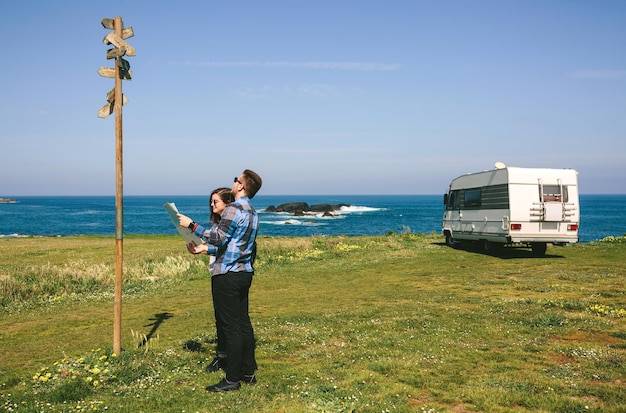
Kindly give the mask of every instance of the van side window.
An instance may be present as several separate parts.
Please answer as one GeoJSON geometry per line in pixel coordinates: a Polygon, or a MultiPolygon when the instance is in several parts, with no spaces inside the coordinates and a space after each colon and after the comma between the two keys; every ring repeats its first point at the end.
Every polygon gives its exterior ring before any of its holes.
{"type": "Polygon", "coordinates": [[[467,207],[474,207],[481,206],[481,190],[480,188],[476,188],[474,189],[468,189],[464,191],[464,206],[467,207]]]}
{"type": "Polygon", "coordinates": [[[453,190],[454,196],[453,203],[453,207],[456,209],[460,209],[461,203],[461,201],[460,190],[455,190],[454,192],[453,190]]]}
{"type": "Polygon", "coordinates": [[[446,209],[451,209],[451,208],[453,204],[454,194],[452,191],[447,194],[446,195],[445,201],[446,209]]]}
{"type": "Polygon", "coordinates": [[[540,197],[543,202],[568,202],[568,193],[566,185],[562,187],[564,193],[561,193],[561,186],[557,185],[543,185],[543,193],[540,193],[540,197]]]}
{"type": "Polygon", "coordinates": [[[445,198],[446,203],[445,203],[447,211],[448,210],[459,209],[461,203],[460,190],[453,190],[448,193],[445,198]]]}

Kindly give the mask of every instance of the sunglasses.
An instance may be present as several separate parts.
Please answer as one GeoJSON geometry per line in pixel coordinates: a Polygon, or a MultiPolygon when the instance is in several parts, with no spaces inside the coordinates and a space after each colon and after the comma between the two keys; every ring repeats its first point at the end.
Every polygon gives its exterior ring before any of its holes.
{"type": "Polygon", "coordinates": [[[238,183],[242,185],[244,184],[237,178],[239,177],[235,177],[234,179],[234,183],[238,183]]]}

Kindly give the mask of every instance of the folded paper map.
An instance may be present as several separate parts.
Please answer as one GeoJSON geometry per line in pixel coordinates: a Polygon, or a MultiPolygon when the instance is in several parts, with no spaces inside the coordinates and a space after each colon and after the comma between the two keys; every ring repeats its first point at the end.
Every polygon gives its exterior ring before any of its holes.
{"type": "Polygon", "coordinates": [[[168,202],[163,205],[165,209],[168,213],[173,223],[180,234],[184,238],[187,243],[192,242],[196,245],[200,245],[204,243],[201,238],[198,237],[187,228],[180,225],[179,223],[179,219],[177,215],[179,212],[177,208],[174,203],[168,202]]]}

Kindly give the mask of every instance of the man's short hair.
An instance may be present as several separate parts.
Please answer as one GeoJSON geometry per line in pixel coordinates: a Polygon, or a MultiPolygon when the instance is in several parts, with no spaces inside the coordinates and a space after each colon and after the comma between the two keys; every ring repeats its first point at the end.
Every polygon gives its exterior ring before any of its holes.
{"type": "Polygon", "coordinates": [[[247,169],[243,171],[244,185],[245,191],[247,196],[252,199],[256,194],[262,185],[262,180],[260,176],[255,172],[251,170],[247,169]]]}

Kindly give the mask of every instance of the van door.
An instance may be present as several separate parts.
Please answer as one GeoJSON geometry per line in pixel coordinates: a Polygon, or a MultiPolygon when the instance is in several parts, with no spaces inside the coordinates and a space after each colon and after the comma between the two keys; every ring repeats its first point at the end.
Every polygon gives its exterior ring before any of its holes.
{"type": "Polygon", "coordinates": [[[565,215],[565,211],[564,207],[568,200],[567,186],[563,186],[559,184],[557,185],[540,185],[540,197],[543,209],[543,222],[563,222],[565,215]]]}
{"type": "Polygon", "coordinates": [[[449,192],[446,207],[445,216],[446,226],[450,228],[453,233],[459,233],[461,230],[461,210],[460,212],[461,201],[460,190],[454,190],[449,192]]]}

